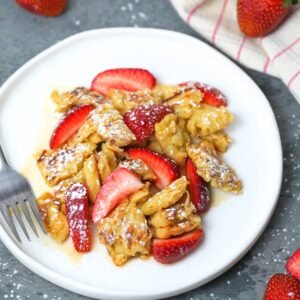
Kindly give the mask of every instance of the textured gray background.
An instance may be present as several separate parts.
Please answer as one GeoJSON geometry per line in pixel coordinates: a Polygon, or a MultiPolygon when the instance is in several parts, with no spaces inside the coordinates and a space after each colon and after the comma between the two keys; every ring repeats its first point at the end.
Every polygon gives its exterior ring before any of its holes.
{"type": "MultiPolygon", "coordinates": [[[[274,273],[284,271],[284,264],[286,259],[300,244],[299,224],[300,210],[299,182],[300,168],[299,138],[300,130],[300,108],[282,82],[274,78],[244,68],[260,87],[268,98],[276,116],[282,138],[284,158],[284,176],[283,185],[278,205],[271,222],[262,236],[249,253],[236,265],[229,271],[214,281],[202,287],[171,299],[261,299],[267,278],[274,273]]],[[[128,26],[151,27],[164,28],[186,33],[200,38],[197,34],[182,22],[168,1],[146,0],[135,1],[131,0],[70,0],[69,8],[65,14],[57,18],[50,19],[30,14],[18,7],[13,0],[0,0],[0,85],[4,82],[10,75],[28,60],[43,50],[68,36],[84,30],[107,27],[128,26]]],[[[57,300],[66,299],[79,300],[87,298],[73,294],[48,282],[34,274],[17,261],[0,242],[0,299],[50,299],[57,300]]],[[[272,178],[266,178],[267,182],[272,182],[272,178]]],[[[255,218],[255,212],[250,212],[255,218]]]]}

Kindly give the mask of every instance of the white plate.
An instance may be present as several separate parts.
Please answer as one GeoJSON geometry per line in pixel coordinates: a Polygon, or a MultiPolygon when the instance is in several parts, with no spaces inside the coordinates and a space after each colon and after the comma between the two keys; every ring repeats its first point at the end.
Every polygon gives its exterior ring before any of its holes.
{"type": "Polygon", "coordinates": [[[0,89],[0,140],[12,166],[19,170],[33,150],[44,119],[48,120],[44,110],[44,103],[48,101],[50,92],[57,87],[75,87],[79,85],[89,86],[91,80],[99,71],[116,67],[140,67],[148,69],[163,83],[176,83],[196,79],[219,87],[229,98],[229,108],[237,118],[228,131],[234,141],[225,157],[226,161],[235,168],[242,179],[245,187],[243,195],[231,196],[219,206],[212,208],[204,218],[205,240],[199,249],[180,262],[169,266],[161,265],[150,259],[146,261],[135,259],[120,268],[114,266],[107,254],[103,246],[98,245],[93,252],[78,259],[68,259],[66,253],[67,246],[57,247],[47,239],[37,240],[31,243],[18,244],[2,226],[0,230],[0,237],[9,250],[24,264],[39,275],[60,286],[83,295],[105,299],[152,299],[165,297],[181,293],[204,284],[220,275],[238,261],[251,247],[263,231],[275,207],[280,188],[282,176],[282,153],[280,139],[276,122],[268,101],[253,81],[233,63],[218,52],[197,39],[178,33],[163,30],[115,28],[90,31],[73,36],[55,45],[34,58],[15,73],[0,89]]]}

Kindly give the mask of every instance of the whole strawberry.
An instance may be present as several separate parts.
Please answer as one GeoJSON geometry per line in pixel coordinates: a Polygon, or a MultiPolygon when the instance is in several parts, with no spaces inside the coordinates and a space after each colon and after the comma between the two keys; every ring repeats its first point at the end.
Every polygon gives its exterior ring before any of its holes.
{"type": "Polygon", "coordinates": [[[65,9],[67,5],[67,0],[16,0],[17,3],[24,8],[29,11],[37,14],[46,16],[53,17],[60,15],[65,9]]]}
{"type": "Polygon", "coordinates": [[[289,273],[300,281],[300,247],[289,259],[286,264],[286,268],[289,273]]]}
{"type": "Polygon", "coordinates": [[[279,24],[285,19],[289,11],[289,0],[238,0],[237,5],[237,13],[238,23],[241,31],[246,35],[252,37],[259,37],[264,36],[276,29],[279,24]]]}
{"type": "Polygon", "coordinates": [[[291,276],[283,274],[274,274],[269,280],[264,296],[263,300],[289,300],[287,299],[299,300],[300,298],[300,282],[296,279],[291,276]]]}

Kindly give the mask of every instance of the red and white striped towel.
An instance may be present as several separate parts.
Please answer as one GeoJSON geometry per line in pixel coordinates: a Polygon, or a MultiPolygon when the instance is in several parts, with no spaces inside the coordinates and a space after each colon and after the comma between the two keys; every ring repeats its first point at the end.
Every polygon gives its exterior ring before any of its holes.
{"type": "Polygon", "coordinates": [[[181,17],[186,22],[200,34],[205,38],[221,49],[231,57],[250,68],[279,77],[284,81],[300,104],[300,6],[295,7],[286,21],[274,32],[266,37],[253,39],[245,37],[240,31],[237,23],[236,6],[237,0],[170,0],[181,17]]]}

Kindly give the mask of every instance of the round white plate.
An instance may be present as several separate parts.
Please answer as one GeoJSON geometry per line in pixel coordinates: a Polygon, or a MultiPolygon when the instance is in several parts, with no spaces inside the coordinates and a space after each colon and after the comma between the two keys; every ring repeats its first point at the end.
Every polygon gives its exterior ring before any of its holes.
{"type": "Polygon", "coordinates": [[[244,193],[238,196],[230,195],[228,200],[210,210],[203,218],[203,224],[206,235],[202,245],[184,260],[169,266],[158,264],[152,259],[146,260],[134,259],[122,267],[115,267],[103,247],[97,243],[93,252],[78,258],[68,258],[67,246],[59,247],[46,238],[18,244],[4,226],[0,226],[0,237],[9,250],[24,264],[36,273],[50,281],[65,288],[83,295],[105,299],[156,299],[181,293],[204,284],[220,275],[238,261],[253,245],[264,229],[275,207],[280,188],[282,176],[282,153],[280,139],[274,115],[266,98],[256,85],[244,72],[228,59],[201,41],[186,35],[164,30],[116,28],[95,30],[78,34],[60,42],[31,60],[10,77],[0,90],[0,140],[12,166],[20,170],[34,149],[44,119],[47,119],[44,105],[53,89],[64,87],[89,86],[92,79],[99,71],[117,67],[136,67],[148,69],[163,83],[176,83],[191,80],[197,80],[208,83],[220,88],[229,99],[229,109],[237,117],[228,130],[233,139],[233,143],[225,157],[226,161],[236,169],[244,184],[244,193]]]}

